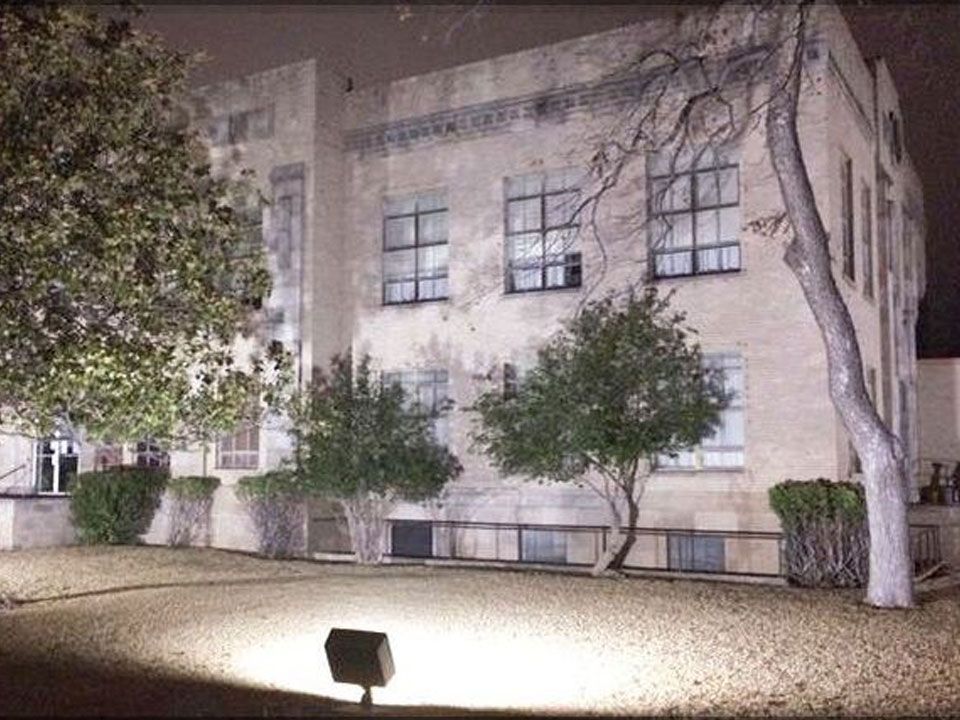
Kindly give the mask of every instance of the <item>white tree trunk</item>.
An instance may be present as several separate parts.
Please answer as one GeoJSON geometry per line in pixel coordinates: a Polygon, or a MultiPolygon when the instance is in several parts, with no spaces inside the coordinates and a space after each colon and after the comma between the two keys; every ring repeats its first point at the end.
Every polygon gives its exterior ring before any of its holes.
{"type": "Polygon", "coordinates": [[[773,88],[767,112],[767,138],[773,164],[794,235],[786,250],[785,259],[798,281],[821,332],[827,355],[830,396],[862,461],[870,540],[869,573],[866,602],[879,607],[911,607],[913,603],[912,573],[907,516],[906,473],[899,442],[880,419],[866,391],[860,351],[854,325],[833,277],[827,237],[804,163],[797,130],[797,110],[801,77],[800,62],[804,38],[801,30],[796,39],[798,54],[782,50],[775,82],[788,78],[786,86],[773,88]]]}
{"type": "Polygon", "coordinates": [[[348,499],[340,501],[348,522],[351,541],[356,560],[360,564],[378,564],[382,562],[386,547],[387,517],[393,506],[393,500],[370,494],[359,494],[348,499]]]}
{"type": "Polygon", "coordinates": [[[622,518],[618,505],[618,498],[616,494],[614,496],[605,498],[608,508],[609,525],[610,531],[607,538],[606,546],[600,554],[591,571],[592,576],[599,576],[606,572],[623,545],[627,537],[621,532],[622,518]]]}

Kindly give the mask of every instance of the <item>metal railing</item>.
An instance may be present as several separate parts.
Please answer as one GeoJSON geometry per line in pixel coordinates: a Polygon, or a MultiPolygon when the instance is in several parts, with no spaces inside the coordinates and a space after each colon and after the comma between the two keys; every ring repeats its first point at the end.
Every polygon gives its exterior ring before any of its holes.
{"type": "Polygon", "coordinates": [[[943,560],[940,541],[940,526],[927,524],[923,525],[918,524],[910,526],[910,553],[913,563],[914,575],[919,576],[939,565],[943,560]]]}
{"type": "MultiPolygon", "coordinates": [[[[581,568],[592,567],[607,549],[610,531],[609,526],[593,525],[540,524],[441,520],[388,520],[388,557],[396,560],[461,562],[474,564],[525,565],[581,568]]],[[[625,570],[778,578],[783,576],[782,535],[778,532],[701,530],[641,527],[636,529],[636,543],[623,566],[625,570]]],[[[344,520],[332,517],[318,517],[311,520],[311,535],[325,525],[327,537],[336,540],[325,546],[321,543],[311,550],[327,555],[352,555],[346,540],[344,520]]]]}
{"type": "MultiPolygon", "coordinates": [[[[490,565],[520,565],[581,568],[591,567],[607,548],[610,527],[597,525],[538,524],[441,520],[388,520],[388,557],[395,560],[414,562],[443,562],[490,565]]],[[[772,579],[784,577],[783,536],[777,532],[739,530],[735,531],[640,527],[636,529],[637,541],[623,568],[634,571],[735,576],[772,579]]],[[[921,575],[943,561],[938,525],[910,525],[910,549],[915,575],[921,575]]],[[[333,542],[311,548],[313,552],[335,556],[352,556],[344,519],[328,516],[311,518],[311,534],[324,525],[333,542]]]]}

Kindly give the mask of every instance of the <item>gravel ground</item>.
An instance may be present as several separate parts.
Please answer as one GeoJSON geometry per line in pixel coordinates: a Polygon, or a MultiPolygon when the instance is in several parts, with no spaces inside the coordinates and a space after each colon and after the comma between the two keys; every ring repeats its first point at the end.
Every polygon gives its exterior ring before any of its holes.
{"type": "Polygon", "coordinates": [[[0,714],[294,714],[354,712],[359,689],[331,681],[321,647],[331,626],[387,631],[397,670],[388,687],[374,690],[374,702],[403,711],[449,713],[451,708],[546,713],[829,715],[954,715],[960,713],[960,595],[956,588],[926,598],[915,612],[877,611],[861,605],[858,593],[801,591],[789,588],[686,581],[597,579],[556,574],[397,566],[374,568],[265,560],[213,550],[149,548],[70,548],[0,553],[0,594],[15,600],[12,609],[0,610],[0,714]]]}

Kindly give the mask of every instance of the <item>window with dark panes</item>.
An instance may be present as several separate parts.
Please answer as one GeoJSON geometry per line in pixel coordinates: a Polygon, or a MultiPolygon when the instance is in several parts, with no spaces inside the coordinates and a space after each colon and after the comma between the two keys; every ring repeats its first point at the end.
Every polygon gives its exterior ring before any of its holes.
{"type": "Polygon", "coordinates": [[[69,433],[64,432],[38,441],[36,447],[36,488],[39,493],[67,493],[78,474],[80,449],[80,443],[69,433]]]}
{"type": "Polygon", "coordinates": [[[722,572],[726,570],[725,557],[725,539],[721,536],[699,535],[676,535],[670,534],[667,539],[668,553],[668,568],[674,570],[693,572],[722,572]]]}
{"type": "Polygon", "coordinates": [[[580,286],[582,282],[582,261],[579,246],[579,223],[576,214],[580,198],[580,180],[582,173],[574,168],[546,173],[533,173],[507,179],[505,183],[505,218],[506,292],[513,293],[580,286]]]}
{"type": "Polygon", "coordinates": [[[524,528],[521,531],[521,560],[526,562],[567,563],[567,532],[548,529],[524,528]]]}
{"type": "Polygon", "coordinates": [[[648,206],[651,223],[648,235],[652,274],[656,278],[662,278],[737,271],[741,269],[739,169],[735,151],[724,148],[702,148],[699,153],[666,151],[653,154],[648,158],[648,206]]]}
{"type": "Polygon", "coordinates": [[[391,523],[391,555],[401,557],[428,558],[433,556],[432,522],[426,521],[420,521],[396,520],[391,523]]]}
{"type": "Polygon", "coordinates": [[[134,451],[134,464],[140,467],[145,467],[164,468],[169,466],[169,455],[156,439],[147,437],[142,439],[135,444],[134,451]]]}
{"type": "Polygon", "coordinates": [[[444,193],[437,192],[386,200],[383,227],[383,304],[411,303],[445,299],[449,296],[448,277],[448,209],[444,193]]]}
{"type": "Polygon", "coordinates": [[[870,186],[863,180],[861,186],[861,224],[862,248],[863,292],[866,297],[874,298],[873,259],[872,216],[872,203],[870,186]]]}
{"type": "Polygon", "coordinates": [[[513,363],[503,363],[503,396],[506,398],[516,398],[519,392],[519,385],[520,381],[516,365],[513,363]]]}
{"type": "Polygon", "coordinates": [[[384,385],[396,384],[402,388],[408,409],[431,418],[434,435],[438,443],[447,444],[449,433],[448,419],[445,412],[449,404],[449,376],[446,370],[429,370],[413,370],[382,373],[382,381],[384,385]]]}
{"type": "Polygon", "coordinates": [[[842,267],[844,275],[851,280],[855,280],[855,268],[853,202],[853,183],[852,162],[848,157],[843,157],[841,163],[841,216],[842,267]]]}

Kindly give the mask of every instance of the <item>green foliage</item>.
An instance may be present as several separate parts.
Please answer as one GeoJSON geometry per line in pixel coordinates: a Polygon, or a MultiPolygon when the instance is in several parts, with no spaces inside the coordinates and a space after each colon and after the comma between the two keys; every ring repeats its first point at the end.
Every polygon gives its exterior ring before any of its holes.
{"type": "Polygon", "coordinates": [[[437,443],[432,435],[430,418],[408,407],[401,388],[395,385],[384,386],[371,370],[369,356],[364,356],[354,369],[351,355],[333,358],[330,377],[322,376],[295,402],[292,414],[295,440],[300,448],[300,463],[304,486],[311,493],[341,499],[369,496],[417,501],[437,495],[446,483],[456,477],[462,469],[458,461],[444,446],[437,443]]]}
{"type": "Polygon", "coordinates": [[[866,520],[866,509],[862,484],[848,482],[834,482],[824,478],[819,478],[811,481],[800,481],[788,480],[771,487],[768,492],[771,507],[778,516],[784,529],[792,529],[814,520],[839,520],[844,522],[857,523],[866,520]]]}
{"type": "Polygon", "coordinates": [[[205,476],[181,476],[169,480],[167,484],[167,490],[176,500],[195,501],[209,499],[220,485],[220,481],[217,477],[205,476]]]}
{"type": "Polygon", "coordinates": [[[296,474],[292,471],[284,469],[278,469],[258,475],[244,477],[239,480],[236,487],[236,494],[239,499],[245,502],[297,499],[302,499],[304,495],[296,474]]]}
{"type": "Polygon", "coordinates": [[[80,541],[87,544],[135,544],[139,536],[148,530],[161,498],[167,479],[166,471],[151,468],[131,467],[119,467],[106,470],[81,474],[72,489],[70,504],[74,524],[80,541]]]}
{"type": "Polygon", "coordinates": [[[690,342],[682,313],[670,313],[668,301],[651,288],[638,295],[631,293],[622,305],[609,298],[589,304],[539,352],[537,365],[523,378],[514,397],[492,390],[481,395],[474,406],[480,418],[472,439],[505,472],[556,481],[577,480],[590,471],[598,471],[629,484],[640,462],[659,453],[672,453],[693,445],[714,428],[726,400],[716,376],[703,368],[699,346],[690,342]]]}
{"type": "Polygon", "coordinates": [[[243,478],[237,483],[236,494],[245,504],[258,534],[258,548],[261,553],[272,558],[292,557],[303,545],[303,534],[305,519],[305,498],[297,475],[289,470],[282,469],[243,478]]]}
{"type": "Polygon", "coordinates": [[[866,505],[862,485],[849,482],[835,482],[822,478],[810,481],[798,481],[788,480],[771,487],[768,492],[770,506],[780,519],[784,534],[784,556],[787,578],[795,584],[814,587],[857,587],[866,583],[869,546],[866,505]]]}
{"type": "Polygon", "coordinates": [[[0,5],[3,71],[0,75],[0,317],[0,408],[38,433],[47,432],[59,417],[85,428],[89,436],[115,438],[208,436],[231,429],[261,406],[251,407],[251,397],[267,398],[289,377],[289,357],[277,346],[240,368],[230,347],[238,334],[247,330],[251,298],[264,297],[271,287],[262,248],[249,248],[244,217],[232,208],[252,193],[249,183],[213,178],[203,144],[189,127],[182,103],[189,58],[164,48],[155,37],[132,30],[128,23],[77,7],[0,5]]]}

